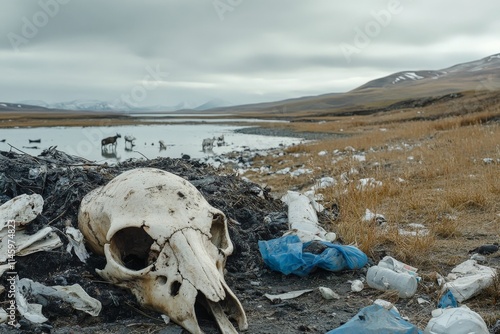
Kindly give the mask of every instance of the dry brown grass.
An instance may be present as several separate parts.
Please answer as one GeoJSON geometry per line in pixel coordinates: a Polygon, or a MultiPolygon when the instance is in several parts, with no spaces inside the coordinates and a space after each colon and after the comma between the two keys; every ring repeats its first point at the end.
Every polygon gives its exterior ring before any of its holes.
{"type": "MultiPolygon", "coordinates": [[[[337,233],[343,242],[355,244],[368,254],[376,258],[381,250],[415,266],[433,264],[438,267],[448,269],[467,257],[467,251],[477,245],[497,241],[500,237],[500,125],[489,120],[499,116],[499,107],[494,106],[474,113],[464,112],[459,116],[398,122],[394,111],[385,123],[371,115],[351,118],[332,118],[325,122],[298,122],[288,126],[298,131],[341,132],[349,136],[294,146],[287,149],[285,156],[264,158],[261,163],[273,166],[273,170],[289,167],[300,166],[311,169],[313,173],[301,178],[294,178],[287,175],[264,175],[256,173],[249,177],[270,186],[278,195],[290,189],[308,190],[321,176],[333,176],[339,181],[336,186],[321,190],[327,203],[334,202],[340,206],[340,219],[331,222],[329,228],[337,233]],[[366,209],[383,214],[387,220],[387,229],[382,229],[376,225],[361,221],[366,209]],[[422,224],[428,229],[428,235],[406,236],[399,233],[399,229],[405,229],[413,223],[422,224]],[[372,178],[382,182],[382,186],[360,190],[356,185],[361,178],[372,178]],[[361,162],[352,159],[353,154],[364,154],[367,161],[361,162]],[[433,254],[442,254],[449,247],[455,250],[448,255],[437,258],[433,254]],[[339,180],[342,174],[348,175],[348,182],[344,183],[339,180]],[[327,151],[327,156],[318,156],[319,151],[327,151]],[[483,162],[485,158],[495,159],[493,163],[483,162]],[[348,147],[354,148],[356,152],[351,152],[348,147]]],[[[426,108],[419,113],[436,115],[440,110],[426,108]]],[[[415,115],[415,110],[407,110],[399,113],[406,120],[410,114],[415,115]]]]}

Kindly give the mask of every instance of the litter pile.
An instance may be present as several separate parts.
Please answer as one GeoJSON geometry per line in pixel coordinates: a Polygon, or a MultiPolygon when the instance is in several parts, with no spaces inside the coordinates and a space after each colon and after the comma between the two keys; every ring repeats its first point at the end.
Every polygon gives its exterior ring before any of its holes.
{"type": "MultiPolygon", "coordinates": [[[[258,240],[267,240],[281,236],[287,228],[286,219],[286,208],[280,201],[274,200],[268,196],[268,191],[252,183],[244,181],[232,175],[219,175],[213,167],[193,161],[165,158],[150,160],[127,161],[116,166],[96,165],[77,157],[70,156],[53,148],[44,152],[38,157],[10,152],[0,152],[0,205],[22,194],[39,194],[43,200],[43,210],[30,224],[26,224],[23,233],[30,236],[35,235],[46,229],[65,245],[61,247],[53,247],[51,251],[38,252],[29,256],[16,256],[15,270],[21,279],[25,278],[47,286],[79,284],[87,293],[101,302],[103,308],[98,318],[89,317],[79,312],[77,322],[74,311],[63,302],[59,301],[53,303],[50,298],[45,299],[43,313],[49,320],[50,325],[36,326],[25,320],[20,321],[22,326],[20,331],[31,332],[52,326],[56,328],[78,323],[82,327],[100,323],[113,322],[119,319],[144,319],[144,316],[136,311],[140,307],[133,296],[122,290],[104,282],[95,272],[95,268],[103,268],[105,264],[103,257],[92,254],[86,264],[65,250],[71,239],[65,231],[67,227],[78,227],[77,217],[81,199],[92,190],[105,184],[124,171],[142,167],[150,167],[165,170],[185,178],[195,185],[211,205],[223,211],[229,219],[229,230],[235,249],[226,266],[227,272],[242,275],[256,271],[262,266],[258,248],[258,240]],[[267,224],[262,223],[267,215],[267,224]]],[[[6,277],[2,277],[0,284],[7,286],[6,277]]]]}

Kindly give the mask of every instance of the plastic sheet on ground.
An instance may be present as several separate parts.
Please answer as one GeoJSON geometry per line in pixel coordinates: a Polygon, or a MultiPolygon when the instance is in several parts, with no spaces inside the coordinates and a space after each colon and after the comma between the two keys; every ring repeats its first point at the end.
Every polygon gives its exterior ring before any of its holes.
{"type": "Polygon", "coordinates": [[[326,333],[327,334],[389,334],[421,334],[422,332],[414,325],[405,320],[395,311],[389,311],[383,307],[377,304],[375,304],[361,309],[353,318],[343,325],[326,333]]]}
{"type": "Polygon", "coordinates": [[[31,304],[27,302],[27,297],[40,295],[46,297],[56,298],[68,303],[75,309],[83,311],[93,316],[98,316],[102,307],[101,303],[97,300],[91,297],[84,291],[82,287],[77,284],[69,286],[54,286],[50,287],[26,278],[20,280],[16,280],[16,302],[19,313],[22,315],[28,320],[35,323],[42,323],[48,320],[42,313],[42,305],[38,304],[31,304]]]}
{"type": "Polygon", "coordinates": [[[447,290],[447,292],[441,297],[437,306],[439,307],[437,308],[446,308],[451,307],[453,308],[458,306],[458,304],[454,296],[451,291],[447,290]]]}
{"type": "MultiPolygon", "coordinates": [[[[327,235],[327,231],[320,226],[319,227],[317,211],[322,209],[321,208],[318,203],[316,203],[314,199],[300,193],[292,191],[288,191],[286,195],[282,197],[282,201],[288,205],[288,213],[289,227],[293,234],[297,234],[304,243],[313,240],[328,240],[327,235]]],[[[329,241],[334,241],[330,239],[329,241]]]]}
{"type": "Polygon", "coordinates": [[[327,270],[335,272],[346,270],[360,269],[367,264],[368,260],[367,256],[360,250],[354,246],[350,246],[334,244],[324,241],[314,241],[302,243],[298,236],[291,235],[267,241],[259,241],[258,243],[260,252],[265,263],[273,270],[281,272],[286,275],[293,274],[300,276],[305,276],[318,267],[327,270]],[[315,246],[320,249],[317,252],[313,253],[308,250],[315,246]]]}
{"type": "Polygon", "coordinates": [[[456,267],[452,269],[451,273],[448,277],[448,279],[452,278],[451,280],[444,284],[443,290],[450,290],[458,302],[462,302],[478,294],[482,290],[491,285],[496,274],[496,270],[486,266],[480,265],[474,260],[467,260],[456,267]]]}
{"type": "Polygon", "coordinates": [[[71,254],[71,252],[73,249],[75,254],[79,258],[81,262],[86,263],[86,260],[90,257],[85,247],[83,234],[77,229],[72,226],[67,227],[65,232],[68,239],[67,252],[71,254]]]}

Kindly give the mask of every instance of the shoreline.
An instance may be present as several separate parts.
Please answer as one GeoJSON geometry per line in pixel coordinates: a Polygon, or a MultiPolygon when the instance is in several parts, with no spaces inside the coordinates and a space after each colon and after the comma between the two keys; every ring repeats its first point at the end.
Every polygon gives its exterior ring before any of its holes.
{"type": "Polygon", "coordinates": [[[348,134],[344,134],[323,132],[296,132],[292,130],[284,128],[274,128],[258,126],[253,127],[247,127],[240,129],[233,130],[237,133],[269,136],[280,137],[284,137],[301,138],[305,140],[318,140],[340,138],[344,138],[349,136],[348,134]]]}

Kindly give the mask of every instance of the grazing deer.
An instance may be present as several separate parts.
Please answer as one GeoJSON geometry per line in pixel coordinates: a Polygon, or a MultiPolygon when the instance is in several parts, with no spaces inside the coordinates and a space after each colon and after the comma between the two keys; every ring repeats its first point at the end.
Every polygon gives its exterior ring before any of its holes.
{"type": "Polygon", "coordinates": [[[212,150],[214,146],[215,138],[205,138],[207,139],[203,139],[202,146],[203,153],[204,152],[210,151],[212,150]]]}
{"type": "Polygon", "coordinates": [[[136,138],[133,136],[126,135],[124,138],[125,140],[125,147],[128,141],[129,142],[131,146],[132,147],[136,145],[133,142],[136,138]]]}
{"type": "Polygon", "coordinates": [[[215,140],[215,141],[218,147],[223,146],[227,143],[225,143],[224,135],[222,135],[215,138],[214,136],[215,140]]]}
{"type": "Polygon", "coordinates": [[[117,138],[121,138],[121,135],[117,133],[115,136],[109,137],[102,139],[101,144],[101,148],[103,148],[110,144],[116,147],[117,143],[117,138]]]}

